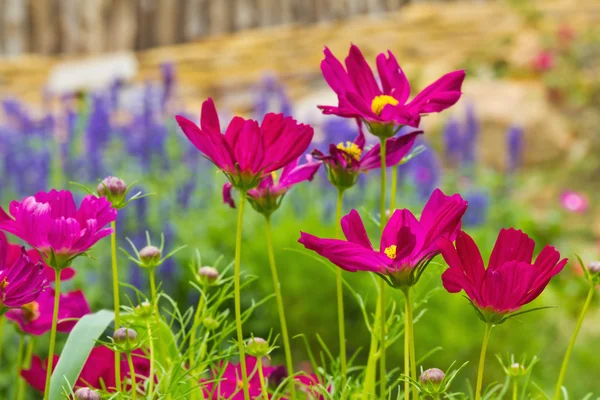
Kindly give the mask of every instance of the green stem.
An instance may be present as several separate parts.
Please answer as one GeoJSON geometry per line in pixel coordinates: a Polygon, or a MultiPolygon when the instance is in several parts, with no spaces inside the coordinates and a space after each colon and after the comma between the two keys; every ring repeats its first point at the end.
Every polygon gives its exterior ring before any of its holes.
{"type": "MultiPolygon", "coordinates": [[[[413,380],[417,380],[416,365],[416,359],[414,341],[414,316],[411,298],[410,295],[410,287],[406,287],[403,291],[405,298],[405,350],[406,348],[406,341],[408,341],[408,349],[410,372],[410,376],[413,380]]],[[[412,396],[414,400],[418,399],[418,390],[414,385],[412,388],[412,396]]],[[[407,364],[405,359],[405,368],[407,364]]],[[[406,374],[409,371],[405,371],[406,374]]]]}
{"type": "Polygon", "coordinates": [[[242,234],[243,214],[246,197],[246,192],[241,192],[238,210],[235,254],[234,273],[234,289],[235,311],[236,328],[241,370],[243,387],[244,399],[246,400],[250,400],[249,392],[248,379],[245,356],[245,345],[242,327],[241,312],[241,250],[242,234]]]}
{"type": "Polygon", "coordinates": [[[485,358],[489,339],[491,331],[493,324],[487,323],[486,325],[483,342],[481,350],[478,370],[476,392],[476,396],[475,400],[481,400],[481,395],[483,379],[483,375],[485,363],[485,358]]]}
{"type": "Polygon", "coordinates": [[[15,372],[16,370],[15,379],[16,377],[15,384],[15,390],[16,394],[14,398],[17,399],[22,396],[20,395],[21,389],[21,371],[23,363],[23,356],[24,350],[25,336],[23,332],[20,332],[19,337],[19,341],[15,372]]]}
{"type": "MultiPolygon", "coordinates": [[[[381,398],[385,400],[385,395],[387,388],[387,384],[386,380],[387,376],[386,365],[386,348],[385,344],[386,336],[386,309],[385,294],[386,286],[385,281],[380,280],[379,285],[379,296],[380,310],[381,310],[379,322],[380,322],[380,394],[381,398]]],[[[383,231],[387,220],[386,209],[386,186],[387,182],[386,177],[386,139],[382,138],[380,142],[381,178],[380,207],[380,226],[382,233],[383,231]]]]}
{"type": "Polygon", "coordinates": [[[513,389],[512,398],[513,400],[517,400],[518,398],[518,385],[517,378],[514,378],[513,381],[513,389]]]}
{"type": "MultiPolygon", "coordinates": [[[[266,236],[269,261],[275,292],[280,322],[285,355],[286,359],[286,366],[289,376],[293,376],[293,362],[285,314],[284,306],[274,253],[273,247],[272,236],[271,221],[270,216],[266,216],[266,236]]],[[[296,396],[294,380],[292,378],[290,386],[290,396],[292,400],[294,400],[296,396]]],[[[262,370],[259,358],[259,372],[262,376],[262,370]]]]}
{"type": "MultiPolygon", "coordinates": [[[[345,319],[343,293],[343,282],[342,269],[338,268],[336,270],[336,291],[337,295],[338,317],[339,340],[340,344],[340,361],[342,382],[341,383],[342,393],[345,393],[347,378],[346,340],[345,337],[345,319]]],[[[343,199],[344,191],[340,188],[338,192],[336,208],[336,238],[341,239],[341,221],[343,209],[343,199]]],[[[345,398],[345,394],[341,397],[345,398]]]]}
{"type": "Polygon", "coordinates": [[[263,395],[265,400],[269,400],[269,396],[268,393],[265,379],[262,366],[262,362],[261,357],[257,357],[257,365],[260,383],[261,387],[261,391],[263,395]]]}
{"type": "Polygon", "coordinates": [[[149,380],[148,392],[151,399],[153,398],[154,382],[155,357],[154,343],[154,339],[152,336],[151,324],[149,318],[146,322],[149,340],[150,363],[149,380]]]}
{"type": "Polygon", "coordinates": [[[58,316],[60,297],[60,270],[55,267],[55,293],[53,315],[51,330],[49,349],[47,364],[46,378],[44,394],[44,400],[48,400],[50,385],[51,378],[52,374],[53,360],[55,351],[55,347],[57,326],[58,316]]]}
{"type": "Polygon", "coordinates": [[[392,168],[391,180],[391,184],[390,203],[390,212],[393,213],[396,208],[396,204],[397,184],[397,175],[398,177],[397,165],[392,168]]]}
{"type": "MultiPolygon", "coordinates": [[[[374,398],[375,392],[375,381],[376,365],[378,357],[377,336],[374,327],[372,327],[372,332],[370,346],[368,355],[367,365],[365,371],[365,378],[364,382],[362,400],[370,400],[374,398]]],[[[375,323],[379,318],[381,313],[380,308],[380,303],[379,300],[376,304],[376,307],[374,321],[375,323]]]]}
{"type": "MultiPolygon", "coordinates": [[[[27,370],[31,368],[31,361],[33,352],[34,342],[34,337],[29,335],[27,346],[23,363],[23,370],[27,370]]],[[[20,382],[19,396],[17,400],[23,400],[25,395],[26,389],[26,383],[24,379],[21,379],[20,382]]]]}
{"type": "Polygon", "coordinates": [[[151,293],[151,297],[154,301],[156,298],[156,293],[155,274],[155,268],[150,268],[149,273],[149,278],[151,293]]]}
{"type": "Polygon", "coordinates": [[[132,387],[131,389],[132,395],[131,400],[136,400],[137,394],[137,385],[135,373],[135,370],[132,358],[132,354],[133,353],[129,352],[127,354],[127,358],[128,364],[130,371],[131,383],[132,387]]]}
{"type": "Polygon", "coordinates": [[[554,396],[554,400],[560,400],[561,390],[565,378],[568,365],[576,340],[583,323],[584,319],[592,300],[595,290],[595,285],[591,284],[587,297],[585,301],[578,320],[576,326],[569,344],[564,358],[562,364],[560,371],[559,376],[556,387],[554,396]]]}
{"type": "Polygon", "coordinates": [[[190,339],[190,346],[189,365],[190,371],[194,371],[195,367],[195,349],[197,334],[198,325],[200,324],[200,316],[204,308],[204,304],[205,296],[204,291],[206,290],[206,286],[203,286],[203,290],[200,295],[194,316],[190,339]]]}
{"type": "Polygon", "coordinates": [[[0,315],[0,364],[1,366],[2,358],[2,350],[4,346],[3,345],[3,339],[4,327],[6,322],[6,318],[2,315],[0,315]]]}
{"type": "MultiPolygon", "coordinates": [[[[409,308],[409,303],[408,294],[409,293],[405,292],[405,316],[404,339],[404,375],[409,378],[410,374],[410,341],[408,325],[406,321],[408,320],[408,315],[412,312],[409,308]]],[[[405,380],[404,387],[404,392],[405,400],[408,400],[410,397],[410,382],[407,380],[405,380]]]]}
{"type": "MultiPolygon", "coordinates": [[[[116,236],[117,234],[116,223],[114,220],[111,224],[112,231],[111,238],[111,257],[112,271],[113,285],[114,307],[114,327],[115,331],[120,328],[120,308],[119,285],[119,281],[117,261],[117,253],[116,236]]],[[[115,351],[114,362],[116,387],[117,393],[121,391],[120,355],[118,351],[115,351]]]]}

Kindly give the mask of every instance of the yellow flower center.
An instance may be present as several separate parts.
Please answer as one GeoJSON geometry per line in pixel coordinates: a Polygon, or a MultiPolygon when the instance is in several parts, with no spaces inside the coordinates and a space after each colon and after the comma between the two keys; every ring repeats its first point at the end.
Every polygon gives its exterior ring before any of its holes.
{"type": "Polygon", "coordinates": [[[39,310],[39,303],[35,301],[30,303],[29,303],[22,306],[24,315],[24,319],[28,322],[30,322],[34,321],[38,319],[40,315],[39,310]]]}
{"type": "MultiPolygon", "coordinates": [[[[238,380],[237,383],[237,387],[241,390],[245,389],[244,388],[244,385],[243,380],[238,380]]],[[[248,389],[250,389],[251,385],[249,383],[248,385],[248,389]]]]}
{"type": "Polygon", "coordinates": [[[6,288],[9,284],[9,283],[6,279],[5,277],[1,282],[0,280],[0,289],[6,289],[6,288]]]}
{"type": "Polygon", "coordinates": [[[397,246],[395,245],[394,245],[387,247],[384,251],[384,252],[389,258],[393,260],[396,258],[397,254],[397,246]]]}
{"type": "Polygon", "coordinates": [[[353,159],[359,162],[362,151],[358,145],[352,142],[342,142],[337,145],[338,149],[343,151],[345,153],[345,157],[348,162],[349,162],[353,159]]]}
{"type": "Polygon", "coordinates": [[[382,112],[385,106],[389,104],[393,106],[395,106],[399,104],[398,100],[391,96],[387,95],[380,95],[375,97],[372,101],[371,108],[374,113],[378,115],[380,115],[382,112]]]}
{"type": "Polygon", "coordinates": [[[277,182],[277,173],[276,171],[272,171],[271,174],[271,176],[274,184],[275,183],[277,182]]]}

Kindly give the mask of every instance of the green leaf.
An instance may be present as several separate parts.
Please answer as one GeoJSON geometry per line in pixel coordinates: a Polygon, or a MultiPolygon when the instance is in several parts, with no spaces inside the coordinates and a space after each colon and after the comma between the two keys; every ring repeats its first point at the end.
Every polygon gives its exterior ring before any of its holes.
{"type": "Polygon", "coordinates": [[[68,384],[74,385],[89,355],[96,343],[96,339],[104,332],[109,324],[113,321],[114,315],[114,311],[101,310],[93,314],[86,315],[79,320],[69,335],[58,363],[53,373],[51,378],[49,398],[54,399],[62,398],[63,390],[69,390],[68,384]]]}

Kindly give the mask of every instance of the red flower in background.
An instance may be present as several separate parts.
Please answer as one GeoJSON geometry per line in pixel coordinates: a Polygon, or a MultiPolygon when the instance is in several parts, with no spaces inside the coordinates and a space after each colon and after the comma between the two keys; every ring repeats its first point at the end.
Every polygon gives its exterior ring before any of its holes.
{"type": "MultiPolygon", "coordinates": [[[[215,371],[213,378],[217,381],[213,382],[205,382],[205,386],[204,390],[207,398],[217,400],[217,399],[240,400],[244,399],[241,365],[239,364],[233,364],[228,362],[223,372],[219,371],[215,371]]],[[[257,368],[257,361],[255,357],[247,356],[245,360],[248,373],[249,394],[251,398],[258,398],[262,393],[259,375],[257,368]]],[[[263,365],[263,372],[266,379],[268,379],[276,368],[263,365]]]]}
{"type": "Polygon", "coordinates": [[[555,63],[555,57],[553,53],[549,51],[544,50],[539,52],[534,58],[532,62],[534,69],[539,72],[546,72],[550,70],[554,67],[555,63]]]}

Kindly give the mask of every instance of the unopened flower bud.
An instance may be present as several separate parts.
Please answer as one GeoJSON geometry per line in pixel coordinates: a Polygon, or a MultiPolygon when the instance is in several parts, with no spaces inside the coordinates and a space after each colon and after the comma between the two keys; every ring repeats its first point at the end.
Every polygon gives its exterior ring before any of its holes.
{"type": "Polygon", "coordinates": [[[127,192],[127,186],[123,180],[113,176],[109,176],[102,181],[97,187],[97,194],[101,197],[106,197],[110,200],[113,205],[118,205],[123,201],[125,196],[127,192]]]}
{"type": "Polygon", "coordinates": [[[432,384],[435,386],[440,385],[444,381],[445,375],[443,371],[437,368],[432,368],[424,371],[420,376],[420,380],[422,384],[432,384]]]}
{"type": "Polygon", "coordinates": [[[144,266],[151,267],[157,266],[161,258],[162,254],[160,249],[154,246],[150,245],[143,248],[139,251],[139,255],[140,259],[144,265],[144,266]]]}
{"type": "Polygon", "coordinates": [[[211,284],[215,283],[219,276],[219,273],[217,269],[213,267],[208,266],[204,266],[199,269],[198,275],[201,282],[201,283],[206,284],[211,284]]]}
{"type": "Polygon", "coordinates": [[[115,344],[121,347],[126,351],[130,351],[136,348],[138,344],[138,336],[135,330],[128,328],[118,328],[114,333],[112,337],[115,344]]]}
{"type": "Polygon", "coordinates": [[[512,377],[517,377],[525,375],[526,371],[526,368],[521,364],[515,362],[511,364],[507,371],[508,371],[508,375],[512,377]]]}
{"type": "Polygon", "coordinates": [[[134,311],[135,315],[145,318],[152,316],[153,312],[152,305],[150,302],[146,301],[142,302],[142,303],[135,307],[134,311]]]}
{"type": "Polygon", "coordinates": [[[220,324],[218,320],[212,317],[205,317],[202,322],[205,328],[209,330],[216,330],[219,326],[220,324]]]}
{"type": "Polygon", "coordinates": [[[600,261],[594,261],[589,264],[588,269],[591,274],[596,274],[600,273],[600,261]]]}
{"type": "Polygon", "coordinates": [[[89,388],[81,388],[75,391],[75,399],[78,400],[101,400],[101,398],[100,394],[96,391],[89,388]]]}
{"type": "Polygon", "coordinates": [[[268,355],[270,348],[269,344],[266,340],[257,337],[249,340],[247,346],[247,351],[251,356],[258,357],[262,357],[268,355]]]}

